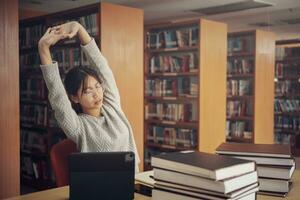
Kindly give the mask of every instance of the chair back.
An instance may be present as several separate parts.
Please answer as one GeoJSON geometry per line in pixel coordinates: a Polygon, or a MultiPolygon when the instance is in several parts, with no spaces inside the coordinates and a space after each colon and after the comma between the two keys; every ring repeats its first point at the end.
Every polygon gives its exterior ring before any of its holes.
{"type": "Polygon", "coordinates": [[[68,139],[65,139],[60,142],[52,146],[51,150],[50,151],[50,157],[52,166],[56,180],[56,186],[59,187],[65,186],[69,184],[69,170],[68,155],[74,152],[78,152],[76,145],[72,140],[68,139]]]}

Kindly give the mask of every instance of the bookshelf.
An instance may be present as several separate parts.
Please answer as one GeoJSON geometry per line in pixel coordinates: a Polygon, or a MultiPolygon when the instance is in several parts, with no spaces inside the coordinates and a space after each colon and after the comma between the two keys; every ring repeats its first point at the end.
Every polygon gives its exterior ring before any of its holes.
{"type": "Polygon", "coordinates": [[[171,22],[149,25],[145,26],[145,57],[144,78],[145,82],[144,105],[145,113],[144,120],[144,146],[145,150],[144,157],[144,169],[150,169],[150,156],[164,152],[186,150],[198,150],[206,152],[214,152],[216,147],[225,140],[224,132],[225,128],[226,80],[226,71],[227,25],[217,22],[201,19],[199,20],[176,22],[171,22]]]}
{"type": "MultiPolygon", "coordinates": [[[[143,47],[143,10],[105,3],[99,3],[83,7],[37,17],[26,19],[20,21],[20,106],[21,119],[20,121],[21,131],[21,182],[32,186],[40,190],[54,186],[54,180],[49,157],[49,153],[52,146],[66,136],[58,127],[47,98],[47,89],[43,79],[39,64],[40,64],[37,47],[38,41],[46,29],[46,27],[52,26],[73,20],[79,21],[95,39],[103,54],[107,59],[114,74],[120,92],[122,108],[132,126],[139,154],[143,155],[142,143],[143,119],[143,103],[142,99],[143,91],[143,47]],[[131,107],[133,102],[136,107],[131,107]]],[[[88,64],[80,48],[80,44],[77,38],[60,42],[51,49],[52,56],[59,64],[60,74],[63,80],[66,73],[70,68],[88,64]]]]}
{"type": "Polygon", "coordinates": [[[286,40],[276,41],[276,51],[275,74],[275,91],[274,114],[274,131],[275,143],[286,144],[290,144],[292,148],[292,153],[295,155],[300,155],[300,87],[300,42],[299,38],[294,40],[286,40]]]}
{"type": "Polygon", "coordinates": [[[255,143],[273,143],[273,115],[274,111],[273,107],[274,87],[274,67],[275,37],[273,33],[259,30],[255,30],[251,31],[228,33],[228,39],[227,80],[226,125],[226,140],[230,142],[255,143]]]}

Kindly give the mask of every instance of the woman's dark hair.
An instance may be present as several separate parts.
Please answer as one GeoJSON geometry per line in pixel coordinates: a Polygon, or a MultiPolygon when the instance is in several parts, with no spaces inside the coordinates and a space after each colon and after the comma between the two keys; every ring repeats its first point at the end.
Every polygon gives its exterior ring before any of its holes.
{"type": "MultiPolygon", "coordinates": [[[[88,76],[92,76],[93,77],[101,84],[102,84],[102,82],[99,75],[96,70],[90,67],[86,67],[78,66],[80,67],[75,67],[69,70],[66,75],[64,82],[65,88],[68,95],[70,98],[70,95],[76,96],[78,91],[82,84],[82,93],[84,89],[85,81],[86,81],[88,76]]],[[[72,101],[72,106],[76,113],[82,113],[82,110],[80,104],[77,104],[72,101]]]]}

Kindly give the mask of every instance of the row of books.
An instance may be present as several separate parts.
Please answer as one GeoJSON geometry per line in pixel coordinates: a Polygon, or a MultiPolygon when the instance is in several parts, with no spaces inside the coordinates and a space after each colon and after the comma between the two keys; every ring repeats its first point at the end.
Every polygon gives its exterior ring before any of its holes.
{"type": "Polygon", "coordinates": [[[300,110],[300,100],[296,99],[275,99],[274,102],[274,109],[275,113],[288,112],[299,112],[300,110]]]}
{"type": "Polygon", "coordinates": [[[43,153],[47,152],[47,146],[45,136],[46,133],[44,132],[38,132],[30,130],[25,129],[21,129],[21,133],[20,138],[21,138],[20,143],[21,151],[24,152],[30,153],[33,152],[39,153],[43,153]]]}
{"type": "Polygon", "coordinates": [[[176,128],[165,127],[157,126],[150,126],[147,131],[147,142],[155,144],[166,145],[168,145],[174,148],[179,148],[177,147],[184,148],[195,148],[197,144],[197,131],[196,129],[176,128]]]}
{"type": "Polygon", "coordinates": [[[227,96],[231,96],[238,95],[238,96],[245,95],[251,95],[252,93],[252,81],[250,80],[240,79],[242,80],[230,79],[232,80],[227,80],[227,96]]]}
{"type": "Polygon", "coordinates": [[[235,58],[233,59],[228,59],[227,64],[227,74],[231,75],[234,74],[251,74],[253,73],[253,69],[254,63],[252,58],[235,58]]]}
{"type": "Polygon", "coordinates": [[[172,199],[179,200],[187,200],[206,199],[210,200],[237,199],[256,199],[256,193],[258,190],[258,180],[254,162],[238,159],[230,158],[223,156],[195,151],[186,151],[182,152],[169,153],[153,156],[151,160],[155,182],[152,192],[152,200],[168,200],[172,199]]]}
{"type": "Polygon", "coordinates": [[[300,73],[300,62],[295,62],[291,63],[276,63],[275,68],[275,77],[283,77],[287,76],[294,77],[299,77],[300,73]]]}
{"type": "MultiPolygon", "coordinates": [[[[54,48],[51,52],[51,53],[53,60],[57,61],[59,67],[64,69],[65,73],[69,69],[73,67],[81,65],[84,66],[90,65],[89,64],[83,52],[80,48],[76,47],[71,47],[69,48],[54,48]]],[[[21,68],[31,69],[34,68],[39,68],[40,64],[40,62],[39,57],[37,53],[25,53],[27,54],[23,54],[20,56],[20,60],[21,68]]]]}
{"type": "Polygon", "coordinates": [[[33,78],[29,79],[21,79],[20,90],[20,96],[21,100],[31,99],[35,99],[44,100],[46,96],[45,82],[44,81],[42,78],[33,78]]]}
{"type": "MultiPolygon", "coordinates": [[[[276,130],[275,128],[274,139],[274,143],[277,144],[285,144],[290,145],[292,144],[291,140],[293,136],[291,134],[287,133],[284,132],[280,130],[281,131],[276,131],[276,130]]],[[[299,148],[298,146],[297,148],[299,148]]]]}
{"type": "Polygon", "coordinates": [[[231,100],[227,100],[226,113],[227,117],[244,116],[253,116],[253,105],[249,105],[252,104],[253,104],[251,100],[247,101],[243,100],[234,100],[236,101],[231,100]]]}
{"type": "Polygon", "coordinates": [[[21,159],[21,166],[22,178],[28,179],[31,180],[35,179],[42,180],[54,180],[54,178],[53,174],[49,168],[48,166],[50,166],[45,159],[34,159],[30,157],[26,156],[22,156],[21,159]]]}
{"type": "MultiPolygon", "coordinates": [[[[29,48],[37,46],[39,40],[42,36],[46,30],[44,23],[43,24],[39,24],[31,26],[22,26],[20,29],[20,47],[23,48],[29,48]]],[[[99,33],[98,27],[97,23],[99,22],[98,19],[99,18],[98,14],[94,13],[95,14],[92,14],[64,21],[59,21],[51,23],[51,26],[59,25],[70,21],[77,21],[86,28],[87,32],[92,35],[98,35],[99,33]]]]}
{"type": "Polygon", "coordinates": [[[282,60],[286,58],[288,58],[299,57],[300,53],[300,47],[276,47],[276,51],[275,56],[276,54],[276,60],[282,60]]]}
{"type": "Polygon", "coordinates": [[[286,81],[279,81],[275,82],[275,94],[279,96],[282,95],[300,95],[300,84],[297,80],[297,82],[289,80],[284,80],[286,81]]]}
{"type": "Polygon", "coordinates": [[[171,73],[176,72],[174,73],[181,72],[197,72],[198,70],[198,59],[196,54],[194,53],[182,53],[180,54],[174,55],[154,56],[150,58],[149,68],[149,72],[150,74],[157,73],[171,73]]]}
{"type": "Polygon", "coordinates": [[[20,117],[21,125],[25,127],[38,126],[47,126],[47,105],[43,105],[35,104],[36,105],[31,104],[27,104],[23,103],[20,107],[20,117]]]}
{"type": "Polygon", "coordinates": [[[88,63],[85,58],[83,53],[80,48],[76,47],[72,47],[74,48],[57,48],[52,51],[52,54],[53,60],[57,61],[59,67],[64,69],[65,72],[67,72],[70,68],[75,67],[82,65],[88,65],[88,63]]]}
{"type": "Polygon", "coordinates": [[[256,162],[256,167],[258,175],[259,189],[259,193],[264,194],[275,196],[286,196],[290,190],[292,183],[291,179],[293,173],[295,169],[295,161],[291,154],[291,150],[289,145],[266,144],[252,144],[230,143],[222,143],[216,150],[217,154],[256,162]]]}
{"type": "Polygon", "coordinates": [[[37,46],[38,42],[46,30],[44,24],[38,24],[36,25],[24,27],[20,27],[19,33],[20,31],[19,38],[19,45],[21,49],[24,48],[38,47],[37,46]]]}
{"type": "Polygon", "coordinates": [[[255,42],[253,40],[255,39],[251,36],[242,36],[238,37],[229,37],[228,40],[228,50],[227,48],[228,55],[230,55],[238,53],[253,53],[254,47],[255,42]]]}
{"type": "Polygon", "coordinates": [[[286,116],[276,115],[274,119],[275,128],[289,130],[299,130],[300,132],[300,116],[286,116]]]}
{"type": "Polygon", "coordinates": [[[245,121],[233,121],[227,120],[226,123],[226,136],[227,138],[234,137],[249,139],[251,139],[253,135],[252,136],[253,125],[251,122],[245,121]]]}
{"type": "Polygon", "coordinates": [[[197,77],[178,77],[174,78],[154,79],[149,79],[145,80],[145,95],[148,96],[175,96],[173,97],[180,96],[186,96],[184,95],[192,96],[196,97],[198,93],[198,81],[197,77]]]}
{"type": "Polygon", "coordinates": [[[197,121],[198,117],[197,116],[197,104],[193,103],[181,104],[159,103],[148,103],[145,107],[145,119],[156,119],[165,121],[178,122],[193,122],[197,121]]]}
{"type": "Polygon", "coordinates": [[[147,48],[152,49],[160,49],[165,48],[167,49],[172,48],[176,48],[189,47],[197,45],[198,41],[199,29],[198,27],[185,27],[187,28],[173,29],[162,30],[152,31],[147,33],[147,48]]]}
{"type": "Polygon", "coordinates": [[[20,56],[20,61],[21,67],[31,67],[35,68],[40,66],[41,63],[40,60],[38,53],[39,52],[28,52],[30,53],[22,54],[20,56]]]}
{"type": "Polygon", "coordinates": [[[80,19],[74,19],[77,21],[86,29],[89,34],[94,36],[99,35],[99,32],[98,27],[100,22],[99,21],[99,15],[96,13],[94,13],[92,14],[80,17],[78,18],[80,19]]]}

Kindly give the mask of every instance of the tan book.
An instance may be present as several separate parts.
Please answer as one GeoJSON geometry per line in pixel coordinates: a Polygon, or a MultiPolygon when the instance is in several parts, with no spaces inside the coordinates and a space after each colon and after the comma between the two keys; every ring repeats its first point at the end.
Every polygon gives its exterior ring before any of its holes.
{"type": "Polygon", "coordinates": [[[258,185],[258,184],[255,185],[257,186],[251,189],[245,190],[242,189],[243,192],[239,195],[234,197],[229,197],[217,195],[204,193],[200,192],[197,192],[189,190],[183,190],[172,187],[168,187],[160,186],[155,187],[155,189],[169,192],[176,193],[184,195],[188,195],[199,198],[199,199],[212,200],[225,200],[223,199],[230,200],[238,200],[242,199],[247,196],[256,192],[259,190],[258,185]]]}
{"type": "Polygon", "coordinates": [[[136,183],[147,186],[153,188],[155,183],[154,177],[153,174],[153,170],[149,171],[146,171],[138,173],[135,174],[135,183],[136,183]]]}
{"type": "MultiPolygon", "coordinates": [[[[210,200],[219,200],[221,199],[209,198],[202,198],[198,196],[194,196],[186,194],[178,193],[173,192],[165,190],[154,189],[152,192],[152,200],[197,200],[201,199],[210,200]]],[[[254,192],[238,199],[239,200],[255,200],[256,198],[256,193],[254,192]]],[[[223,199],[226,200],[226,198],[223,199]]],[[[230,200],[232,199],[227,199],[230,200]]]]}
{"type": "Polygon", "coordinates": [[[292,175],[295,170],[295,165],[291,166],[279,166],[261,165],[257,165],[257,168],[258,176],[264,178],[262,177],[269,178],[283,179],[287,180],[291,179],[292,175]]]}
{"type": "Polygon", "coordinates": [[[272,144],[260,144],[240,143],[223,143],[216,149],[216,153],[220,154],[233,155],[252,156],[269,157],[290,158],[292,157],[290,145],[272,144]]]}
{"type": "Polygon", "coordinates": [[[155,168],[154,169],[154,176],[155,180],[160,181],[168,182],[176,184],[194,187],[198,188],[217,192],[226,194],[242,188],[255,183],[257,182],[257,171],[252,171],[252,172],[237,176],[218,181],[197,176],[190,175],[182,173],[155,168]]]}
{"type": "Polygon", "coordinates": [[[292,184],[292,182],[288,180],[277,179],[265,178],[260,178],[258,179],[259,183],[259,191],[272,192],[283,193],[287,193],[290,191],[292,184]]]}
{"type": "Polygon", "coordinates": [[[215,191],[198,188],[196,187],[183,185],[169,182],[163,181],[156,181],[155,184],[155,188],[164,189],[168,188],[169,190],[180,191],[186,191],[190,192],[199,193],[206,195],[220,197],[220,198],[237,199],[245,194],[246,192],[253,191],[253,192],[258,191],[258,182],[254,183],[234,191],[229,193],[225,194],[221,192],[217,192],[215,191]]]}
{"type": "MultiPolygon", "coordinates": [[[[255,161],[257,165],[265,165],[282,166],[293,166],[295,165],[295,161],[294,158],[284,158],[272,157],[268,157],[250,156],[243,156],[231,154],[228,154],[227,156],[243,159],[254,161],[255,161]]],[[[225,154],[219,154],[222,155],[227,155],[225,154]]]]}

